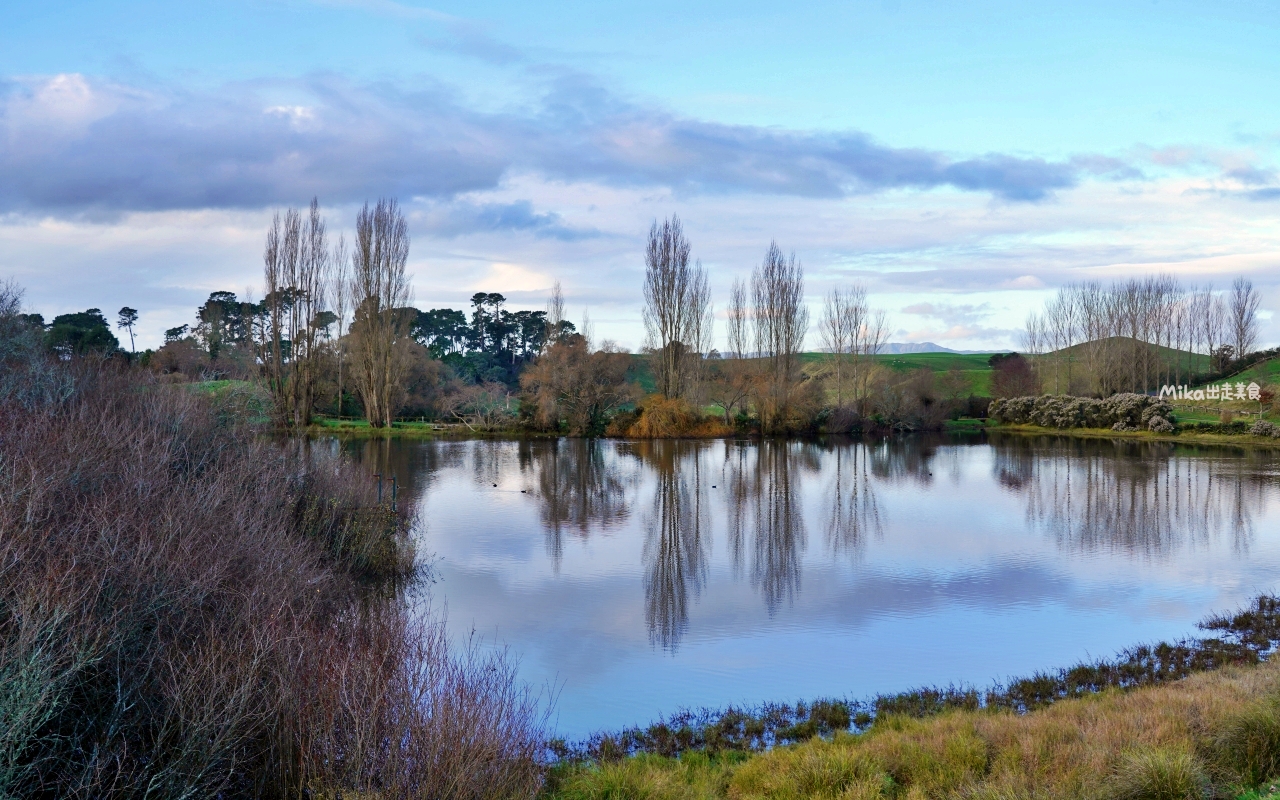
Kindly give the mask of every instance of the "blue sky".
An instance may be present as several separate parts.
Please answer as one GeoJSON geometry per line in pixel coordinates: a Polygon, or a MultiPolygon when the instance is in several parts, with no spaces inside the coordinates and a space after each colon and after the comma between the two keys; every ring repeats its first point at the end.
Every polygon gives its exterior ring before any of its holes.
{"type": "Polygon", "coordinates": [[[142,344],[156,344],[163,329],[186,321],[210,290],[250,290],[259,283],[261,240],[272,209],[319,196],[334,230],[346,229],[363,199],[396,194],[410,214],[416,304],[461,306],[474,290],[503,291],[516,307],[540,307],[553,280],[562,280],[574,315],[588,309],[599,334],[638,348],[642,237],[651,219],[679,212],[722,304],[733,277],[747,275],[772,238],[802,258],[815,312],[823,291],[839,282],[862,281],[893,321],[896,338],[970,348],[1012,346],[1024,315],[1062,282],[1165,271],[1193,285],[1247,275],[1264,291],[1264,342],[1280,343],[1280,324],[1271,322],[1280,280],[1280,13],[1262,3],[935,4],[908,2],[773,4],[433,3],[380,0],[283,0],[276,2],[51,2],[15,4],[0,33],[0,273],[26,285],[31,306],[45,313],[129,304],[142,312],[142,344]]]}

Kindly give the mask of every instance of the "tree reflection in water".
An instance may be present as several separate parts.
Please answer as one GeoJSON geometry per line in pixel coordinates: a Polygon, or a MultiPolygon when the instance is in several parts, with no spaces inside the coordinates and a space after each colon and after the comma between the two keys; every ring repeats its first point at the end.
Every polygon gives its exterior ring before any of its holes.
{"type": "Polygon", "coordinates": [[[870,459],[867,448],[853,442],[841,442],[832,446],[826,461],[834,460],[834,474],[829,492],[831,505],[827,519],[826,532],[827,545],[833,556],[858,557],[869,537],[883,537],[883,518],[873,486],[868,463],[870,459]]]}
{"type": "Polygon", "coordinates": [[[520,441],[519,462],[522,471],[534,473],[537,484],[537,496],[549,554],[558,573],[563,553],[563,538],[566,532],[586,539],[592,530],[609,528],[624,522],[630,514],[629,494],[633,479],[624,473],[611,454],[613,445],[597,439],[561,439],[553,440],[520,441]]]}
{"type": "Polygon", "coordinates": [[[1100,441],[1018,436],[997,438],[991,443],[994,451],[993,473],[1001,486],[1025,497],[1028,523],[1052,537],[1061,548],[1082,552],[1115,551],[1158,557],[1186,547],[1204,547],[1222,535],[1231,536],[1234,550],[1246,553],[1254,536],[1254,517],[1265,510],[1268,470],[1257,461],[1267,456],[1256,452],[1196,451],[1169,443],[1100,441]]]}
{"type": "Polygon", "coordinates": [[[722,478],[727,487],[728,539],[735,572],[740,575],[748,537],[748,509],[750,513],[751,577],[753,586],[760,591],[771,616],[785,602],[791,602],[799,590],[801,577],[800,560],[807,538],[799,488],[799,474],[820,470],[820,452],[814,444],[776,440],[749,443],[727,443],[722,478]]]}
{"type": "Polygon", "coordinates": [[[655,475],[652,516],[646,519],[643,553],[644,567],[645,614],[651,643],[673,652],[687,629],[690,593],[697,598],[705,583],[710,550],[710,523],[705,494],[709,486],[703,473],[702,446],[686,442],[658,440],[636,443],[633,452],[655,475]]]}

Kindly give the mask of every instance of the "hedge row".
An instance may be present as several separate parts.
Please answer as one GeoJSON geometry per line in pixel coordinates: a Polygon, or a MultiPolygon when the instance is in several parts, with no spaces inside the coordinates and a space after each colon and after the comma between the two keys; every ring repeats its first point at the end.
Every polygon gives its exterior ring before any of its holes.
{"type": "Polygon", "coordinates": [[[1174,428],[1172,405],[1162,400],[1137,393],[1122,393],[1103,399],[1099,399],[1059,395],[1033,396],[997,399],[990,404],[989,415],[999,422],[1013,424],[1032,424],[1054,428],[1108,428],[1119,431],[1149,430],[1161,433],[1173,432],[1174,428]]]}

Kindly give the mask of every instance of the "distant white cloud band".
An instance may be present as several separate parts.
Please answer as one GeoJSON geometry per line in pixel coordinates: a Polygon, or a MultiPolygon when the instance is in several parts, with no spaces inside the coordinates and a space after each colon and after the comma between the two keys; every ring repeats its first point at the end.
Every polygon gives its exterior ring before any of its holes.
{"type": "MultiPolygon", "coordinates": [[[[1035,201],[1075,184],[1091,166],[996,154],[956,160],[937,152],[881,146],[862,133],[825,134],[725,125],[689,119],[625,102],[586,81],[562,78],[528,113],[487,113],[468,108],[439,86],[412,91],[385,85],[356,85],[331,77],[234,85],[215,92],[138,88],[76,75],[0,81],[0,210],[51,213],[143,211],[206,208],[257,208],[320,196],[328,202],[352,202],[379,195],[440,198],[496,187],[513,169],[536,173],[553,180],[587,180],[622,186],[660,186],[692,193],[764,193],[828,198],[891,189],[952,187],[1014,201],[1035,201]]],[[[566,236],[578,235],[523,208],[473,213],[477,225],[513,224],[566,236]]]]}

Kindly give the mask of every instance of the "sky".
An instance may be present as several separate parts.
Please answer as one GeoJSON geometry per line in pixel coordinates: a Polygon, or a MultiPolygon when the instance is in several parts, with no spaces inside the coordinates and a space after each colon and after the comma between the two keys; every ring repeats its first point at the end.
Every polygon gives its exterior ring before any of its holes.
{"type": "Polygon", "coordinates": [[[860,282],[889,317],[894,341],[930,341],[960,350],[1016,347],[1024,319],[1064,283],[1168,273],[1191,285],[1224,288],[1242,274],[1262,292],[1262,344],[1280,340],[1280,37],[1275,4],[926,2],[670,3],[343,0],[63,2],[7,3],[0,38],[0,275],[24,286],[28,305],[46,317],[97,306],[111,319],[122,305],[139,309],[138,347],[158,346],[166,328],[194,321],[194,311],[213,290],[261,296],[262,244],[273,212],[318,198],[332,233],[350,232],[361,203],[396,196],[409,217],[415,305],[464,308],[474,291],[502,292],[511,308],[540,308],[558,279],[572,319],[588,315],[597,336],[636,350],[644,344],[641,305],[644,239],[651,222],[678,213],[722,308],[734,278],[747,278],[773,240],[803,263],[812,318],[831,288],[860,282]]]}

